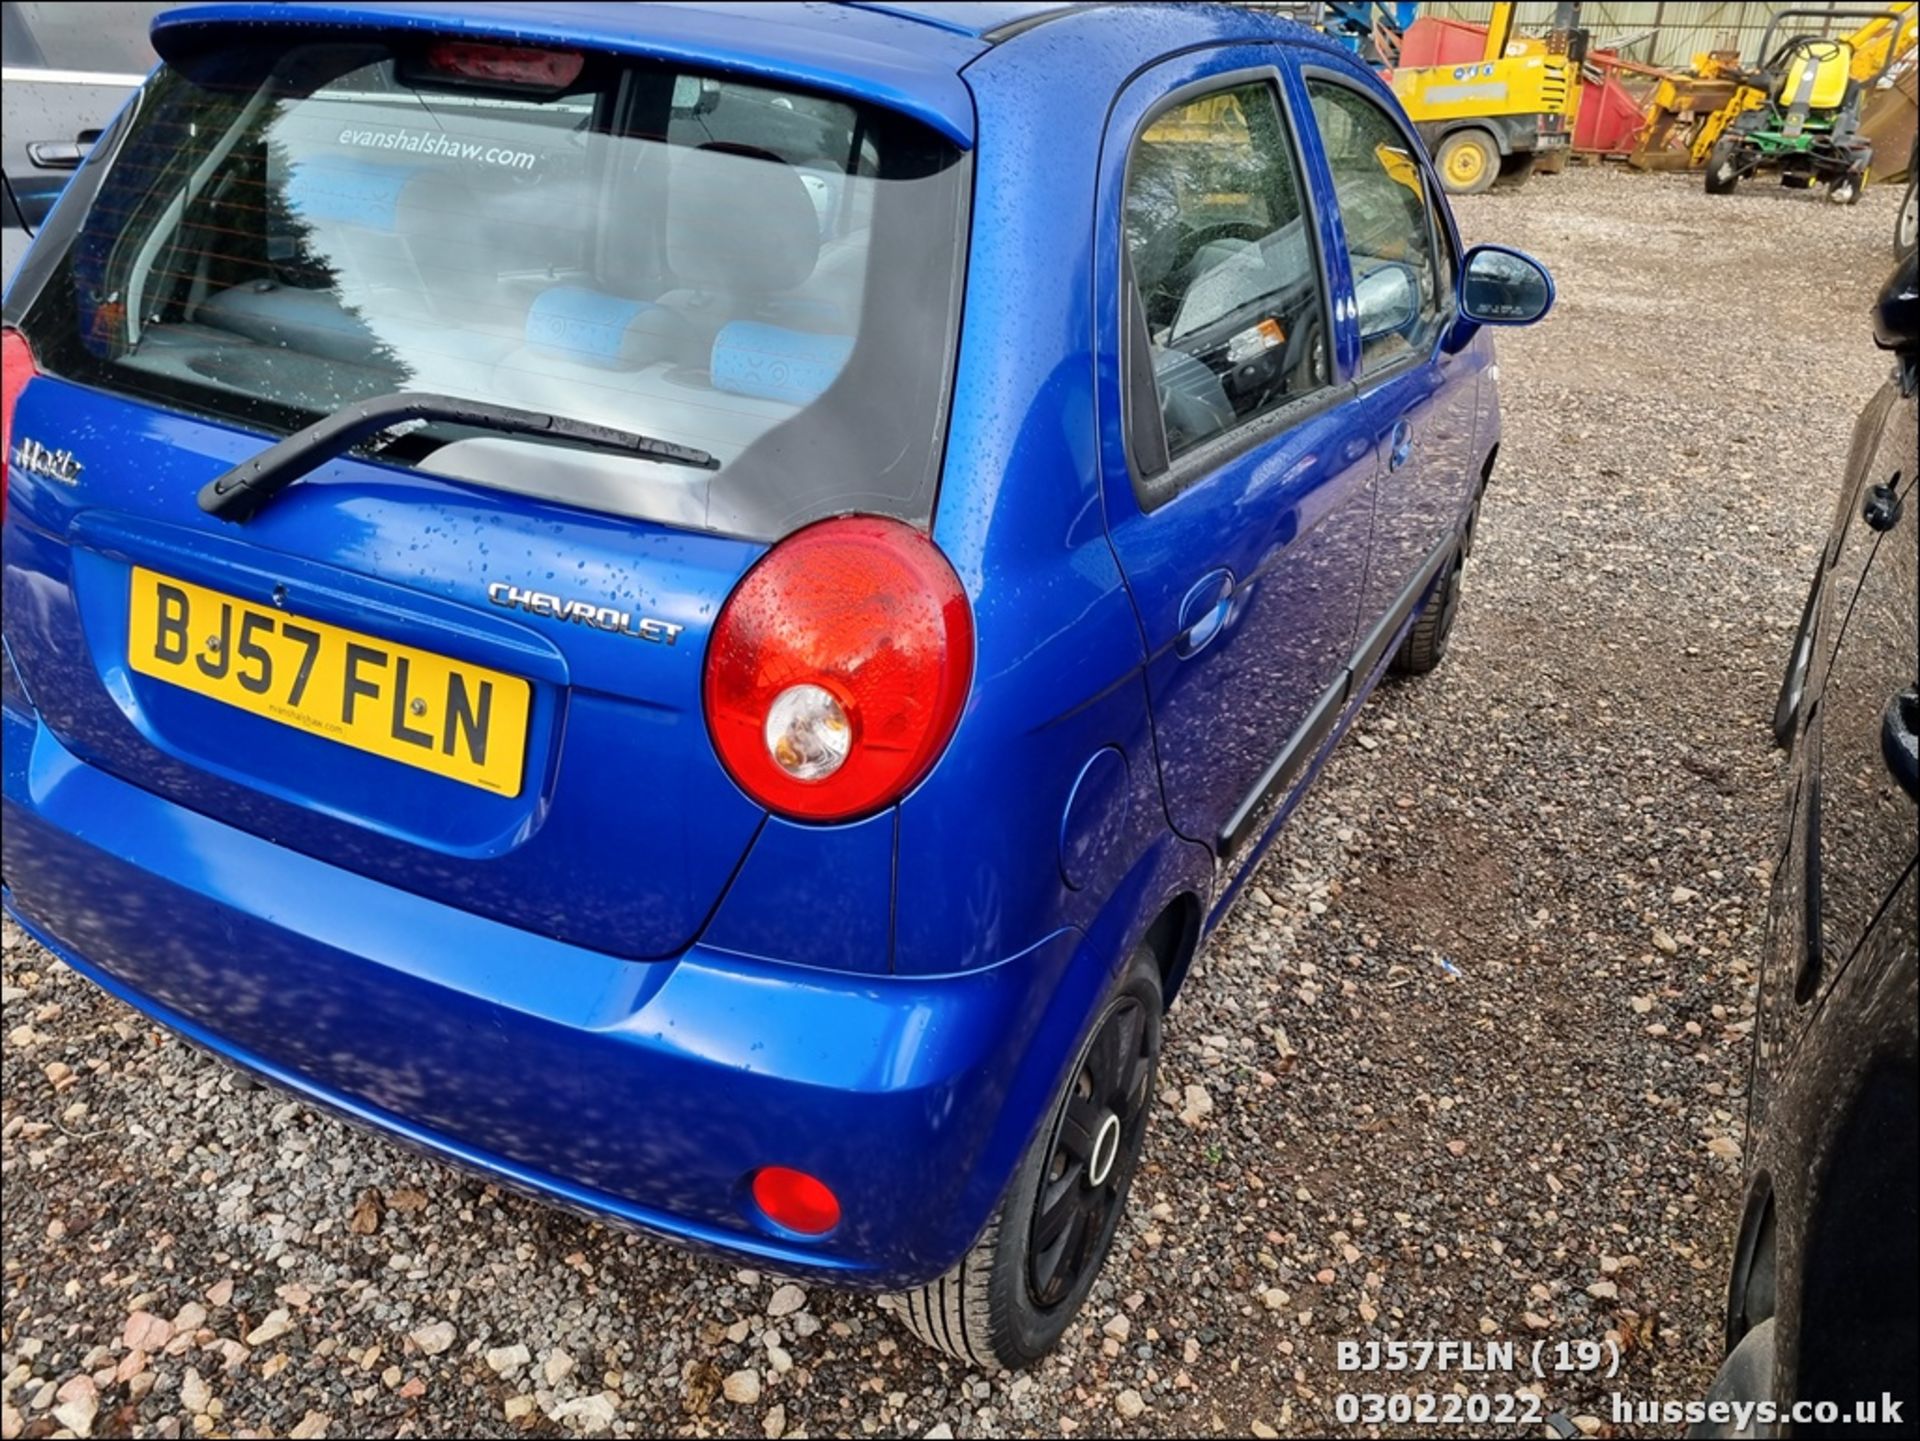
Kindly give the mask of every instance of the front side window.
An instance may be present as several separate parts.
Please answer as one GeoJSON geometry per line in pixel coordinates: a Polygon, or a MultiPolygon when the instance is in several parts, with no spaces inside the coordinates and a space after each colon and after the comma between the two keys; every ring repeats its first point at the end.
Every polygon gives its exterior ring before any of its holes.
{"type": "Polygon", "coordinates": [[[1347,242],[1362,335],[1361,375],[1371,374],[1407,356],[1427,350],[1437,338],[1448,291],[1440,281],[1425,181],[1419,160],[1402,131],[1376,103],[1347,86],[1310,79],[1307,87],[1337,193],[1341,221],[1347,242]]]}
{"type": "Polygon", "coordinates": [[[717,471],[435,424],[379,443],[381,458],[487,486],[624,515],[770,540],[822,515],[861,509],[927,522],[941,459],[957,321],[965,194],[963,156],[930,131],[890,111],[782,87],[607,56],[426,39],[225,46],[156,76],[57,274],[28,316],[30,339],[53,369],[95,384],[283,433],[378,394],[428,392],[566,417],[709,452],[717,471]]]}
{"type": "Polygon", "coordinates": [[[1132,318],[1144,355],[1130,358],[1130,366],[1151,371],[1168,461],[1328,384],[1329,370],[1319,272],[1291,148],[1272,86],[1263,82],[1243,84],[1177,103],[1154,118],[1136,140],[1129,162],[1123,230],[1136,307],[1132,318]]]}

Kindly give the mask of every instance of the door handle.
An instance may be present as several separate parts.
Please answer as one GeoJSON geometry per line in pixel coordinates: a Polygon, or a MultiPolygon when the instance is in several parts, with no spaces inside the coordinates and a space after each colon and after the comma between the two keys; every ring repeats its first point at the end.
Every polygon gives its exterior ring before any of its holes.
{"type": "Polygon", "coordinates": [[[1397,470],[1403,466],[1410,457],[1413,440],[1411,425],[1403,419],[1396,422],[1392,435],[1389,470],[1397,470]]]}
{"type": "Polygon", "coordinates": [[[1920,801],[1920,686],[1896,694],[1884,712],[1881,738],[1883,757],[1888,768],[1911,798],[1920,801]]]}
{"type": "Polygon", "coordinates": [[[1223,629],[1231,611],[1233,580],[1230,572],[1220,569],[1209,573],[1192,587],[1183,601],[1180,613],[1181,630],[1175,639],[1174,650],[1183,659],[1196,655],[1214,640],[1223,629]]]}
{"type": "Polygon", "coordinates": [[[35,167],[43,169],[68,170],[78,169],[88,150],[76,142],[38,141],[28,143],[25,148],[29,160],[35,167]]]}

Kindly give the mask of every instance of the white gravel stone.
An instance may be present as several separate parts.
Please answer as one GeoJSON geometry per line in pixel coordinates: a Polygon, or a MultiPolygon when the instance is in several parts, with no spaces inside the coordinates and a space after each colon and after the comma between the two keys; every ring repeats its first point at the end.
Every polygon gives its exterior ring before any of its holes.
{"type": "Polygon", "coordinates": [[[486,1351],[484,1357],[485,1364],[496,1374],[504,1376],[530,1364],[532,1355],[525,1343],[516,1343],[510,1346],[493,1348],[486,1351]]]}
{"type": "Polygon", "coordinates": [[[760,1400],[762,1387],[761,1378],[757,1369],[745,1368],[729,1374],[723,1382],[722,1391],[727,1400],[739,1405],[754,1405],[760,1400]]]}
{"type": "Polygon", "coordinates": [[[788,1283],[780,1286],[773,1294],[767,1306],[767,1313],[770,1317],[779,1318],[793,1314],[805,1308],[807,1301],[807,1292],[799,1285],[788,1283]]]}
{"type": "Polygon", "coordinates": [[[286,1308],[278,1308],[268,1313],[261,1323],[245,1336],[247,1346],[256,1348],[269,1343],[291,1332],[295,1328],[290,1313],[286,1308]]]}
{"type": "Polygon", "coordinates": [[[409,1333],[409,1338],[416,1347],[427,1356],[439,1356],[451,1348],[456,1338],[456,1329],[451,1321],[438,1320],[417,1328],[409,1333]]]}

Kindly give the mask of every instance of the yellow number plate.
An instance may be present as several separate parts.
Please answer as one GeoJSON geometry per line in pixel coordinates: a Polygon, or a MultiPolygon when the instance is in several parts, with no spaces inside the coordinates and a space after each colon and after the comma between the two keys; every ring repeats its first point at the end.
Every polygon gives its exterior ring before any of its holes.
{"type": "Polygon", "coordinates": [[[128,661],[134,670],[283,724],[501,795],[518,795],[521,785],[532,688],[524,679],[325,623],[286,614],[137,567],[132,572],[128,661]]]}

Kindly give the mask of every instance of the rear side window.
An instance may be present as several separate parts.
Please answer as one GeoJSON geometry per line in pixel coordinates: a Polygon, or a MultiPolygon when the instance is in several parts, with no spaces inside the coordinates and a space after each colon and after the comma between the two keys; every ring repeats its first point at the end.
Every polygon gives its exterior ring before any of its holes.
{"type": "Polygon", "coordinates": [[[893,113],[771,85],[598,56],[427,40],[228,48],[155,77],[58,273],[27,316],[37,355],[75,378],[280,433],[358,400],[399,391],[431,392],[569,417],[703,449],[722,462],[717,472],[434,425],[376,443],[383,458],[488,486],[666,523],[771,539],[822,515],[860,509],[925,524],[931,515],[953,359],[964,220],[963,156],[940,138],[893,113]]]}
{"type": "Polygon", "coordinates": [[[1369,274],[1385,266],[1405,266],[1416,295],[1415,313],[1406,325],[1363,340],[1361,374],[1370,374],[1404,357],[1428,350],[1437,338],[1448,288],[1441,285],[1429,204],[1420,162],[1401,130],[1376,103],[1344,85],[1310,80],[1307,87],[1335,186],[1356,289],[1364,285],[1369,274]]]}
{"type": "MultiPolygon", "coordinates": [[[[1127,258],[1135,294],[1136,365],[1151,369],[1168,462],[1328,384],[1329,373],[1319,276],[1293,155],[1272,85],[1256,81],[1177,102],[1157,115],[1139,135],[1129,160],[1124,223],[1127,258]]],[[[1135,463],[1152,471],[1158,457],[1143,458],[1137,445],[1135,463]]]]}

